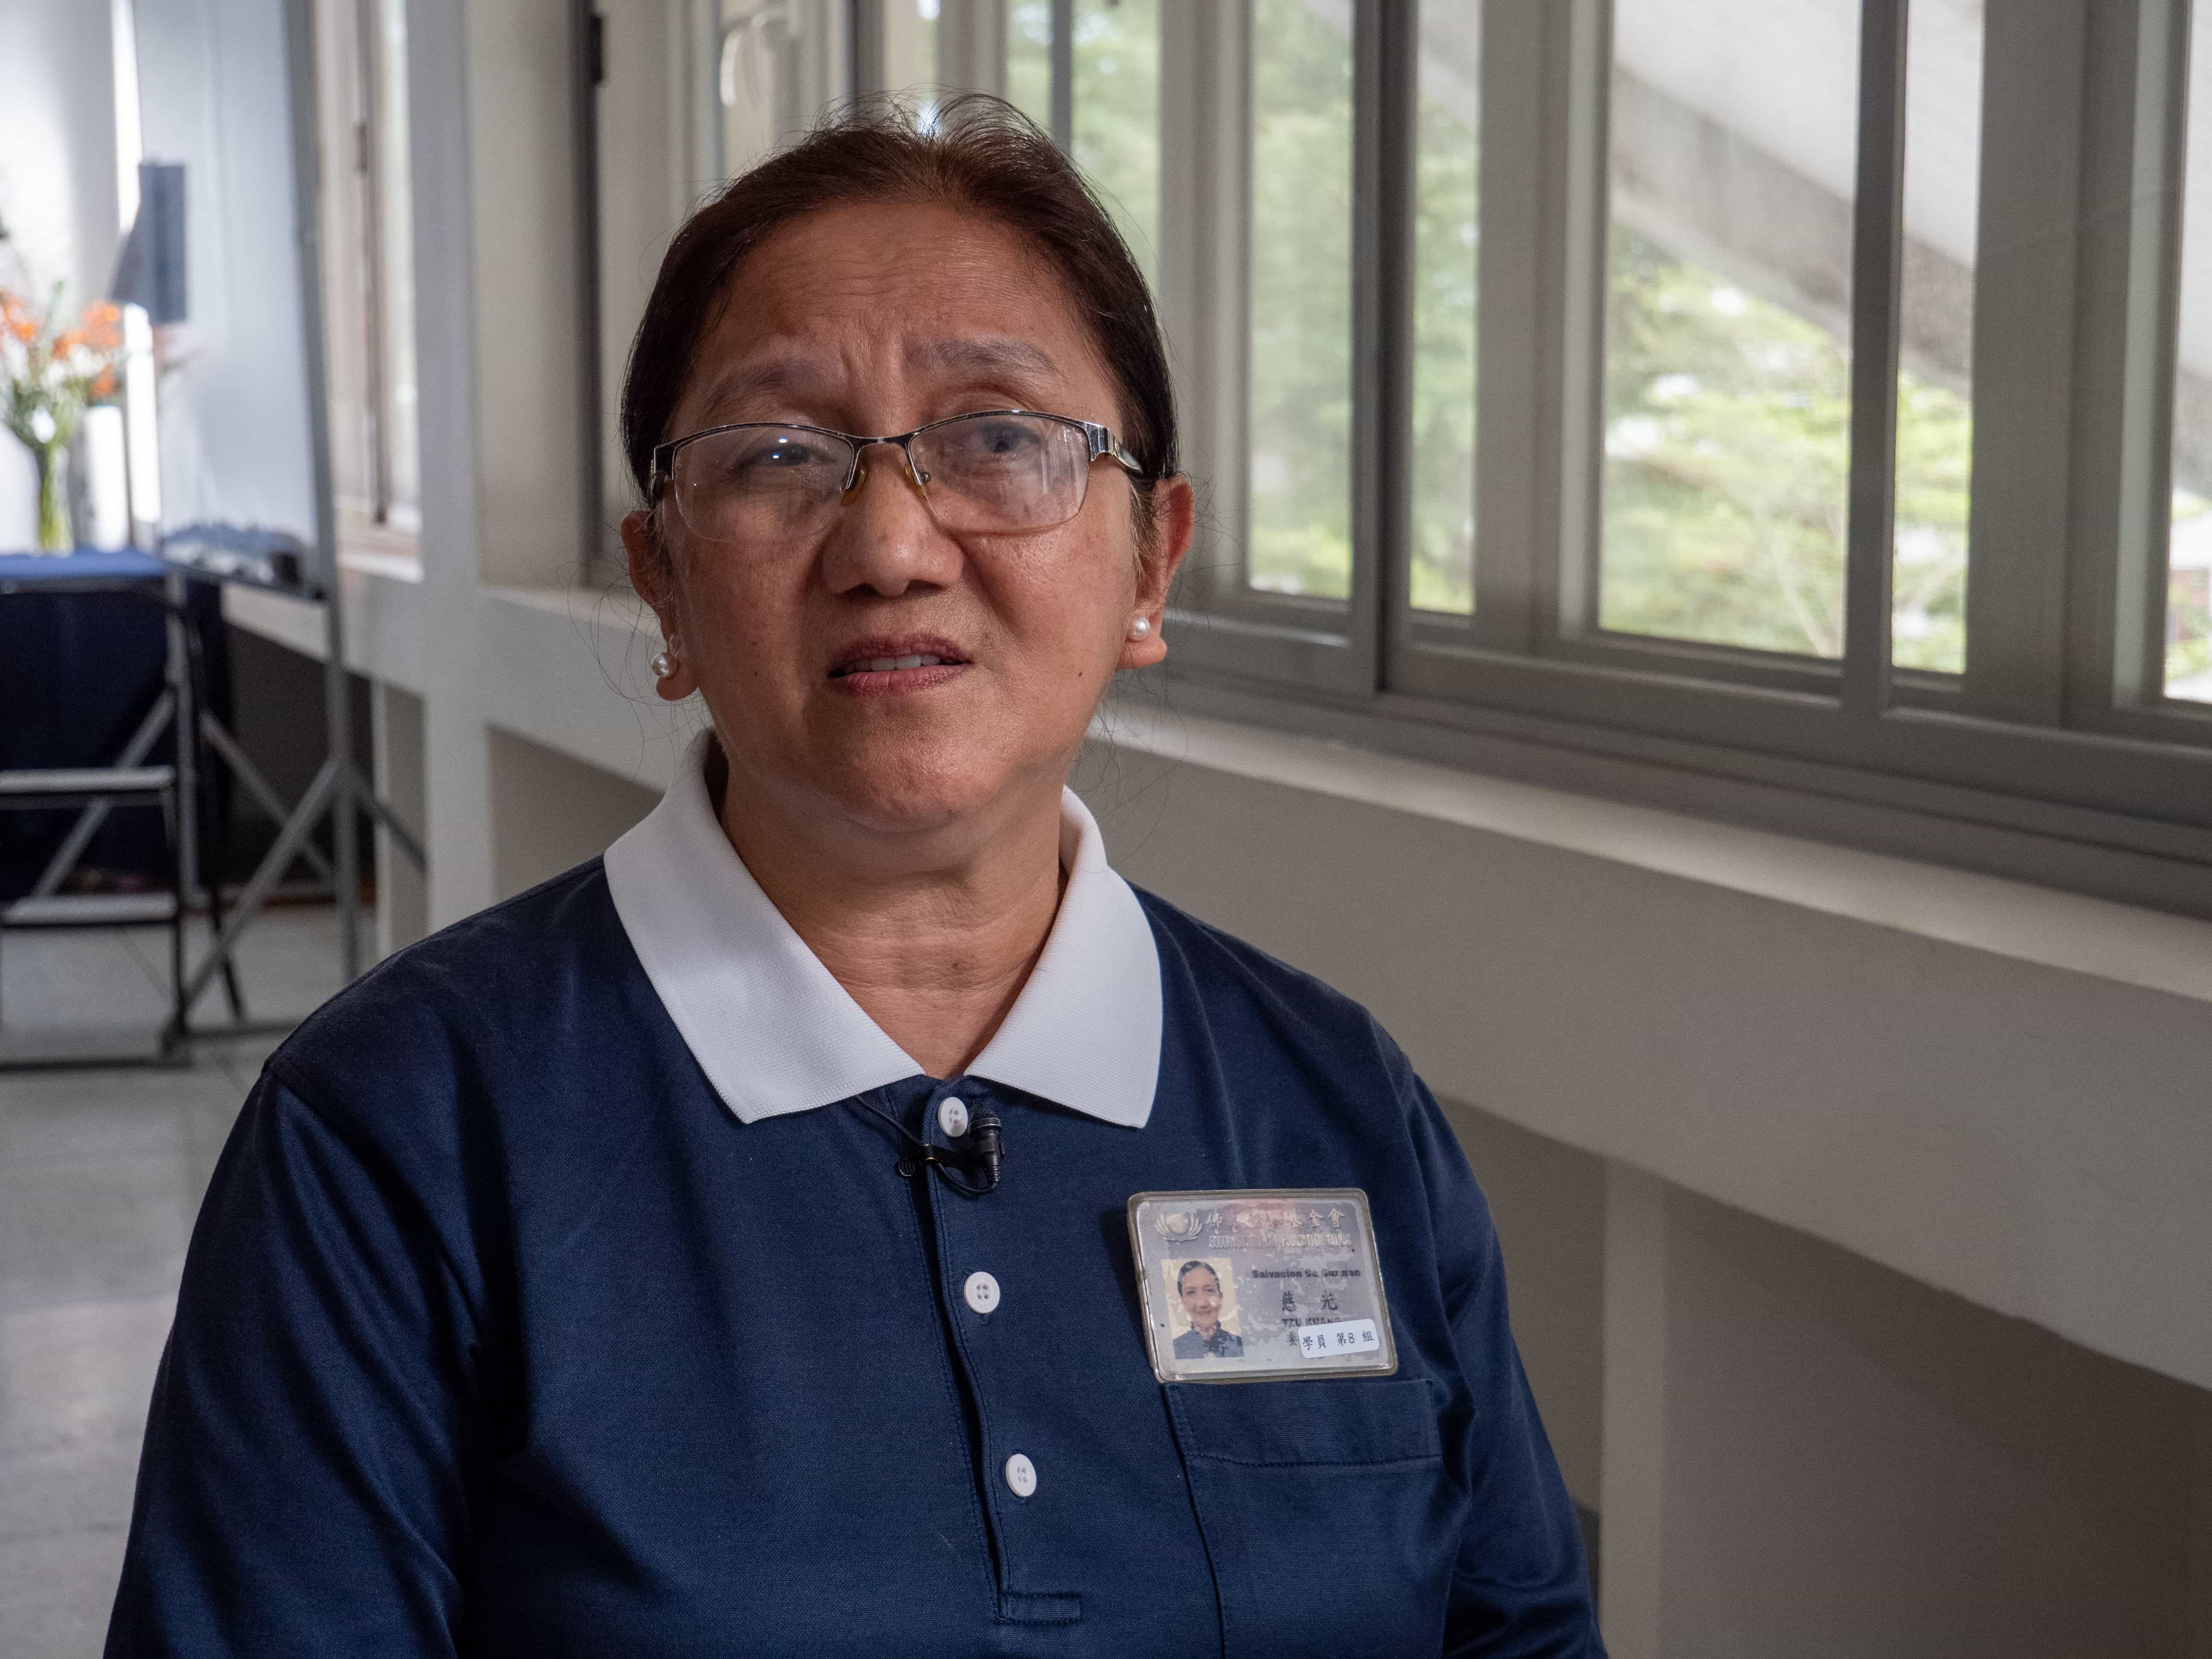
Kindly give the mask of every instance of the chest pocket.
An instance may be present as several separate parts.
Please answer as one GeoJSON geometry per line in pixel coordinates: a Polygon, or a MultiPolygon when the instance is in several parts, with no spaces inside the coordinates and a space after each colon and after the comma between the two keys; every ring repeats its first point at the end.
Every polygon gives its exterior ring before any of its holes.
{"type": "Polygon", "coordinates": [[[1464,1499],[1445,1473],[1437,1422],[1438,1395],[1423,1378],[1400,1378],[1167,1385],[1170,1409],[1220,1594],[1225,1656],[1435,1655],[1441,1643],[1449,1577],[1464,1522],[1464,1499]]]}

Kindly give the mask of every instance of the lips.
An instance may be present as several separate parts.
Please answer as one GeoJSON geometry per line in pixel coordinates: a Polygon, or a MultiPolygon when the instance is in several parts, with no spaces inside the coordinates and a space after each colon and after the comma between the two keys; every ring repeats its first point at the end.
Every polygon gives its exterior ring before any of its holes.
{"type": "Polygon", "coordinates": [[[845,647],[829,671],[829,678],[843,690],[859,691],[919,690],[949,680],[969,665],[969,659],[949,641],[931,635],[866,638],[845,647]]]}
{"type": "Polygon", "coordinates": [[[951,659],[932,653],[920,653],[905,656],[871,658],[831,670],[832,678],[840,678],[856,673],[884,672],[927,666],[946,665],[951,659]]]}

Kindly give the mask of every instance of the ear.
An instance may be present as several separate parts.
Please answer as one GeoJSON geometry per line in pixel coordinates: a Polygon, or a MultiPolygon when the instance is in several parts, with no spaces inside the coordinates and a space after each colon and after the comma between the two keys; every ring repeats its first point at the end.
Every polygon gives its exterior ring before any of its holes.
{"type": "Polygon", "coordinates": [[[1194,533],[1195,505],[1194,489],[1187,478],[1177,475],[1153,484],[1153,546],[1139,557],[1137,589],[1131,617],[1144,616],[1152,626],[1144,640],[1124,641],[1120,668],[1130,669],[1150,666],[1164,659],[1168,647],[1162,634],[1164,610],[1173,580],[1188,553],[1194,533]]]}
{"type": "Polygon", "coordinates": [[[658,537],[649,513],[640,510],[626,514],[620,527],[629,579],[634,590],[653,611],[663,638],[667,641],[673,664],[672,674],[656,679],[656,693],[665,701],[680,702],[699,688],[690,659],[678,643],[679,610],[672,564],[658,537]]]}

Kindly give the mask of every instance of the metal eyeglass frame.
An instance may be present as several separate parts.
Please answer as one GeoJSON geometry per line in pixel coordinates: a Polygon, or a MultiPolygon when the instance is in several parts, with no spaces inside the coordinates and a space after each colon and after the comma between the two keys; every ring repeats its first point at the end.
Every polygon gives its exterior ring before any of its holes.
{"type": "MultiPolygon", "coordinates": [[[[738,429],[763,428],[809,433],[840,440],[851,447],[854,456],[840,494],[849,493],[857,483],[866,448],[889,443],[900,447],[908,474],[927,499],[929,475],[915,463],[911,442],[933,429],[960,422],[992,416],[1017,416],[1045,420],[1083,432],[1089,446],[1088,465],[1103,457],[1113,459],[1139,482],[1146,482],[1146,471],[1110,429],[1102,424],[1028,409],[1009,408],[969,411],[930,422],[905,434],[868,436],[799,422],[741,422],[711,427],[658,446],[653,450],[651,482],[653,507],[659,507],[672,479],[675,454],[684,447],[707,438],[738,429]]],[[[1037,531],[1054,527],[1037,525],[1037,531]]],[[[1084,500],[1087,499],[1087,470],[1084,500]]]]}

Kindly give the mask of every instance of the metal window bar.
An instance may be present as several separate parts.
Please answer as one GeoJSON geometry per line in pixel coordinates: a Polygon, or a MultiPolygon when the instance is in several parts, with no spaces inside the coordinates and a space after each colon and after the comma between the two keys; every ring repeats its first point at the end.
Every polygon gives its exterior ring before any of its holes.
{"type": "Polygon", "coordinates": [[[1878,718],[1888,707],[1891,674],[1898,381],[1903,219],[1907,0],[1862,0],[1858,122],[1852,246],[1850,448],[1842,705],[1846,714],[1863,719],[1878,718]]]}
{"type": "Polygon", "coordinates": [[[1054,141],[1063,151],[1072,155],[1073,144],[1075,0],[1050,0],[1049,21],[1049,130],[1054,141]]]}

